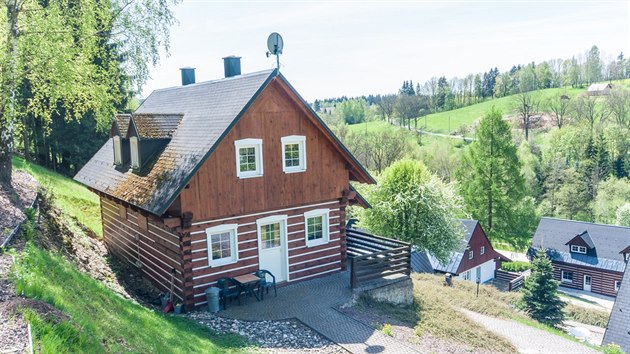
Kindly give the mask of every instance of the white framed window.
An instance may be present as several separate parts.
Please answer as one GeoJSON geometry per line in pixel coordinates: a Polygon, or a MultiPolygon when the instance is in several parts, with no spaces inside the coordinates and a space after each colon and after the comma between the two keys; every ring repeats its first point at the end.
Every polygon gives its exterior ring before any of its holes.
{"type": "Polygon", "coordinates": [[[329,209],[317,209],[304,213],[305,225],[305,231],[306,245],[310,247],[323,244],[329,242],[329,209]]]}
{"type": "Polygon", "coordinates": [[[627,261],[630,259],[630,253],[624,253],[623,256],[624,256],[624,260],[627,261]]]}
{"type": "Polygon", "coordinates": [[[237,244],[236,239],[238,224],[225,224],[205,229],[206,230],[208,249],[208,264],[211,266],[218,266],[236,262],[238,259],[237,244]]]}
{"type": "Polygon", "coordinates": [[[472,250],[470,250],[468,254],[468,259],[471,260],[474,258],[474,251],[472,250]]]}
{"type": "Polygon", "coordinates": [[[584,254],[588,253],[587,252],[587,248],[583,246],[571,245],[571,252],[579,253],[584,254]]]}
{"type": "Polygon", "coordinates": [[[237,176],[240,178],[248,178],[262,176],[263,174],[263,168],[262,139],[257,139],[249,138],[247,139],[238,140],[234,141],[236,154],[236,166],[237,176]]]}
{"type": "Polygon", "coordinates": [[[114,161],[115,165],[121,165],[122,163],[122,146],[121,137],[117,135],[113,137],[114,153],[114,161]]]}
{"type": "Polygon", "coordinates": [[[140,167],[140,156],[138,142],[138,138],[134,136],[130,138],[131,161],[131,167],[135,169],[139,169],[140,167]]]}
{"type": "Polygon", "coordinates": [[[571,272],[566,271],[562,270],[561,273],[561,281],[567,283],[572,283],[573,279],[573,273],[571,272]]]}
{"type": "Polygon", "coordinates": [[[471,271],[469,270],[465,272],[462,275],[463,279],[466,280],[470,280],[471,278],[471,271]]]}
{"type": "Polygon", "coordinates": [[[485,246],[481,246],[480,249],[480,255],[483,255],[485,252],[485,246]]]}
{"type": "Polygon", "coordinates": [[[305,136],[300,136],[294,135],[292,136],[286,136],[281,138],[282,148],[283,171],[286,173],[302,172],[306,170],[306,140],[305,136]]]}
{"type": "Polygon", "coordinates": [[[621,281],[615,281],[615,291],[618,292],[620,288],[621,284],[621,281]]]}

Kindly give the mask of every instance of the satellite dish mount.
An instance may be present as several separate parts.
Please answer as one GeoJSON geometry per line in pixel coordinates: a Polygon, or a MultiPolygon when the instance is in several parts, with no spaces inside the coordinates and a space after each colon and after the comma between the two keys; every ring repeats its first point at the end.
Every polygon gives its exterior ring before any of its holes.
{"type": "Polygon", "coordinates": [[[268,50],[269,50],[266,54],[267,58],[274,54],[276,56],[277,68],[279,72],[280,64],[279,58],[282,53],[283,47],[283,40],[280,34],[274,32],[269,35],[267,42],[268,50]]]}

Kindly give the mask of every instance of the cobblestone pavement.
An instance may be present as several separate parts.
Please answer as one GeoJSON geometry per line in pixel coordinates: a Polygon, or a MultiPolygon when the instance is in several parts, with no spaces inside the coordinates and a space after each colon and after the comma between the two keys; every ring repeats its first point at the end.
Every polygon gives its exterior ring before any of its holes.
{"type": "Polygon", "coordinates": [[[595,354],[600,352],[583,345],[561,337],[514,321],[498,319],[463,309],[460,309],[466,316],[485,327],[489,330],[507,339],[517,348],[520,353],[542,353],[559,354],[563,353],[578,354],[595,354]]]}
{"type": "Polygon", "coordinates": [[[247,298],[242,306],[232,306],[218,313],[222,316],[232,318],[248,320],[276,320],[292,318],[296,318],[352,353],[390,353],[394,354],[413,353],[418,352],[404,343],[385,335],[371,327],[357,321],[339,312],[333,308],[351,301],[352,294],[349,285],[349,272],[344,272],[279,288],[277,297],[273,297],[273,288],[263,301],[259,302],[252,298],[247,298]]]}

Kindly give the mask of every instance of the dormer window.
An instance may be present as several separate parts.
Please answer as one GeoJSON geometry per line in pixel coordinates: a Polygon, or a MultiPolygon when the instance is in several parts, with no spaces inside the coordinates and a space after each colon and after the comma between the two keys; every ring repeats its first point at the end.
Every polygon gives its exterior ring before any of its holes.
{"type": "Polygon", "coordinates": [[[114,153],[114,161],[115,165],[119,166],[123,164],[122,157],[122,144],[121,137],[117,135],[113,137],[114,153]]]}
{"type": "Polygon", "coordinates": [[[131,167],[134,169],[139,169],[141,165],[139,148],[138,139],[136,136],[130,138],[131,161],[131,167]]]}
{"type": "Polygon", "coordinates": [[[587,248],[583,246],[573,245],[571,245],[571,252],[585,254],[587,253],[587,248]]]}

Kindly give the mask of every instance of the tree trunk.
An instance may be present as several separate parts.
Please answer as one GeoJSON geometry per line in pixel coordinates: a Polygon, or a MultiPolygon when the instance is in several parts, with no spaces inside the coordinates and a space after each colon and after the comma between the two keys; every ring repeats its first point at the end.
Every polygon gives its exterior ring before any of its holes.
{"type": "Polygon", "coordinates": [[[12,164],[11,160],[13,149],[13,139],[15,103],[16,73],[17,40],[18,32],[18,18],[19,8],[16,0],[12,0],[6,4],[8,31],[7,36],[7,57],[10,61],[9,70],[9,79],[7,85],[9,96],[9,112],[1,111],[0,118],[0,184],[11,185],[12,169],[12,164]]]}

